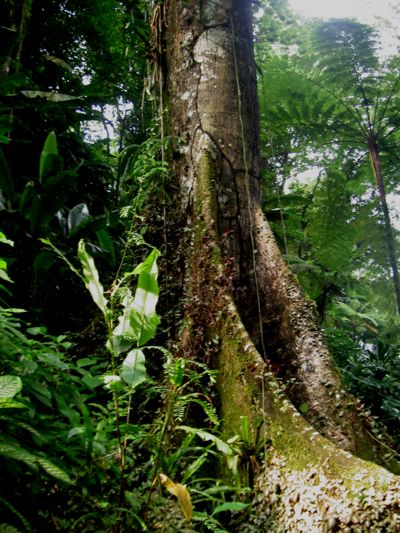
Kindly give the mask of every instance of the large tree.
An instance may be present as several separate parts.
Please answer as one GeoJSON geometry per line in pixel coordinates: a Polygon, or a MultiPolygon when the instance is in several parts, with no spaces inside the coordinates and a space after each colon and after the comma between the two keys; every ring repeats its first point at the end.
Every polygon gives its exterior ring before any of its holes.
{"type": "MultiPolygon", "coordinates": [[[[315,321],[314,306],[303,297],[296,280],[284,262],[261,210],[257,90],[250,1],[240,0],[170,0],[158,6],[153,24],[157,77],[162,85],[162,130],[179,139],[177,152],[170,154],[175,187],[178,191],[173,210],[169,213],[167,255],[178,268],[167,277],[183,282],[181,297],[184,327],[179,332],[180,345],[187,357],[206,358],[218,371],[218,395],[226,434],[240,433],[240,418],[247,415],[253,426],[253,438],[264,450],[262,463],[252,468],[259,494],[255,499],[258,509],[254,521],[258,530],[323,531],[327,530],[360,531],[363,523],[373,530],[397,531],[400,525],[397,477],[375,463],[385,463],[382,445],[374,440],[355,402],[344,389],[315,321]],[[261,420],[261,431],[256,431],[261,420]]],[[[388,458],[385,467],[396,471],[397,464],[388,458]]]]}

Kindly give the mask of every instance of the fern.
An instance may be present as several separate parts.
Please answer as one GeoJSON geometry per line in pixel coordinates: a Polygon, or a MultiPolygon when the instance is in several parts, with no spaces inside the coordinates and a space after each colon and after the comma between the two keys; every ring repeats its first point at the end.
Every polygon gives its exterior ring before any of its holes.
{"type": "Polygon", "coordinates": [[[20,531],[14,527],[8,524],[0,524],[0,533],[20,533],[20,531]]]}
{"type": "Polygon", "coordinates": [[[344,268],[348,263],[353,251],[352,219],[352,209],[346,197],[347,187],[347,180],[345,175],[334,168],[329,168],[323,183],[315,194],[314,206],[311,210],[308,230],[316,257],[323,266],[333,271],[338,271],[344,268]]]}
{"type": "MultiPolygon", "coordinates": [[[[17,517],[17,518],[24,528],[25,532],[30,533],[32,530],[29,523],[23,515],[7,500],[1,497],[0,498],[0,504],[2,504],[4,508],[8,509],[13,515],[17,517]]],[[[13,533],[14,531],[18,532],[20,531],[7,524],[0,524],[0,532],[7,533],[13,533]]]]}

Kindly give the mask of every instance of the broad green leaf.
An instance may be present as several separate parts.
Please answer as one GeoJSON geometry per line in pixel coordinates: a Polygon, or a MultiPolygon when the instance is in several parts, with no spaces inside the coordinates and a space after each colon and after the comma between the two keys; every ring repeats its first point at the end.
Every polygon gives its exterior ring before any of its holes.
{"type": "Polygon", "coordinates": [[[108,313],[107,306],[108,302],[104,295],[103,287],[100,282],[98,273],[93,258],[86,252],[84,240],[80,240],[78,246],[78,256],[82,265],[84,282],[91,295],[93,300],[102,312],[106,320],[108,321],[108,313]]]}
{"type": "Polygon", "coordinates": [[[145,358],[144,353],[139,349],[134,349],[129,352],[126,357],[122,364],[121,375],[122,379],[133,389],[146,380],[145,358]]]}
{"type": "Polygon", "coordinates": [[[11,240],[7,239],[4,233],[0,231],[0,243],[7,244],[11,246],[14,246],[14,242],[11,240]]]}
{"type": "Polygon", "coordinates": [[[26,332],[33,336],[42,335],[46,335],[47,333],[47,328],[43,326],[35,326],[33,327],[27,328],[26,332]]]}
{"type": "Polygon", "coordinates": [[[215,508],[212,514],[214,515],[220,513],[220,512],[231,511],[242,511],[250,505],[245,503],[239,502],[225,502],[215,508]]]}
{"type": "Polygon", "coordinates": [[[73,482],[67,473],[50,461],[44,458],[35,456],[36,460],[48,474],[57,479],[67,484],[73,484],[73,482]]]}
{"type": "Polygon", "coordinates": [[[73,483],[69,476],[61,469],[45,458],[38,456],[19,446],[8,442],[0,442],[0,455],[19,461],[25,462],[29,466],[33,468],[38,464],[50,475],[55,478],[68,484],[72,484],[73,483]]]}
{"type": "Polygon", "coordinates": [[[95,364],[98,362],[97,359],[91,358],[80,358],[76,363],[79,368],[85,367],[86,366],[90,366],[95,364]]]}
{"type": "Polygon", "coordinates": [[[67,435],[68,438],[72,438],[73,436],[80,435],[84,435],[86,430],[84,426],[79,426],[81,427],[75,427],[70,430],[67,435]]]}
{"type": "Polygon", "coordinates": [[[91,218],[89,212],[87,205],[84,203],[80,203],[73,207],[70,211],[68,217],[68,228],[70,232],[74,232],[82,226],[91,218]]]}
{"type": "MultiPolygon", "coordinates": [[[[3,267],[1,263],[0,265],[0,279],[2,279],[5,281],[7,281],[13,283],[13,282],[9,276],[8,275],[6,271],[3,267]]],[[[0,263],[4,262],[1,259],[0,258],[0,263]]]]}
{"type": "Polygon", "coordinates": [[[26,405],[20,402],[7,398],[0,398],[0,409],[26,409],[27,407],[26,405]]]}
{"type": "Polygon", "coordinates": [[[66,371],[68,370],[68,366],[57,353],[49,353],[39,352],[37,356],[39,362],[43,363],[44,364],[49,367],[52,367],[58,369],[62,371],[66,371]]]}
{"type": "Polygon", "coordinates": [[[160,318],[156,313],[149,315],[143,313],[141,309],[139,312],[135,309],[132,309],[131,314],[131,323],[136,326],[135,331],[135,336],[138,340],[138,345],[142,346],[155,336],[156,330],[160,322],[160,318]]]}
{"type": "Polygon", "coordinates": [[[240,416],[241,426],[241,437],[244,443],[249,444],[250,442],[250,437],[249,420],[248,416],[240,416]]]}
{"type": "Polygon", "coordinates": [[[130,314],[133,304],[133,297],[130,289],[127,289],[125,294],[121,302],[123,309],[123,313],[118,318],[118,324],[113,332],[113,347],[116,352],[120,353],[129,349],[136,339],[133,329],[131,326],[130,314]]]}
{"type": "Polygon", "coordinates": [[[34,468],[36,467],[35,463],[35,459],[33,455],[28,451],[18,446],[13,443],[5,442],[0,442],[0,455],[19,461],[22,461],[34,468]]]}
{"type": "Polygon", "coordinates": [[[31,204],[35,194],[35,187],[33,182],[29,180],[26,184],[22,193],[19,200],[19,210],[22,214],[23,213],[28,210],[31,204]]]}
{"type": "Polygon", "coordinates": [[[214,443],[219,451],[221,451],[225,455],[233,455],[233,451],[231,447],[225,442],[221,439],[207,431],[191,427],[185,426],[179,426],[176,428],[184,431],[188,433],[192,433],[196,435],[205,441],[209,441],[214,443]]]}
{"type": "Polygon", "coordinates": [[[113,333],[112,345],[115,352],[120,353],[127,350],[134,344],[141,346],[153,338],[160,320],[155,310],[158,298],[158,287],[157,278],[158,274],[157,261],[159,254],[158,250],[154,249],[148,257],[134,269],[133,274],[139,274],[137,287],[134,298],[129,290],[127,291],[121,303],[124,309],[122,314],[118,319],[118,324],[113,333]]]}
{"type": "Polygon", "coordinates": [[[39,175],[39,182],[41,183],[47,167],[48,167],[49,162],[53,157],[58,155],[57,139],[56,135],[54,131],[53,131],[48,134],[46,139],[40,156],[39,175]]]}
{"type": "Polygon", "coordinates": [[[75,100],[82,99],[79,97],[65,94],[61,93],[47,91],[32,91],[26,90],[28,91],[21,91],[21,94],[31,99],[39,97],[54,102],[62,102],[75,100]]]}
{"type": "Polygon", "coordinates": [[[136,337],[140,346],[144,344],[154,337],[156,330],[160,320],[156,312],[156,306],[158,299],[159,291],[157,279],[158,275],[157,259],[160,255],[158,250],[154,249],[146,259],[139,265],[135,269],[133,273],[139,275],[138,281],[131,313],[131,321],[135,326],[135,331],[136,337]]]}
{"type": "Polygon", "coordinates": [[[21,391],[22,387],[22,382],[20,377],[12,375],[2,375],[0,378],[0,398],[13,398],[17,393],[21,391]]]}

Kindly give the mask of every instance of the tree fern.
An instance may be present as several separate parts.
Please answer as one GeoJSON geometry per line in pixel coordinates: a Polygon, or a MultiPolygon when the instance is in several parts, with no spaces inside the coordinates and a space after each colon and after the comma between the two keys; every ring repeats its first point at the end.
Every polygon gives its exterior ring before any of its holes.
{"type": "Polygon", "coordinates": [[[322,186],[317,190],[313,208],[310,214],[310,223],[308,229],[313,246],[315,256],[322,265],[333,271],[341,270],[349,262],[353,249],[352,230],[351,226],[352,218],[352,210],[347,198],[347,180],[343,173],[334,168],[330,168],[327,173],[322,186]]]}

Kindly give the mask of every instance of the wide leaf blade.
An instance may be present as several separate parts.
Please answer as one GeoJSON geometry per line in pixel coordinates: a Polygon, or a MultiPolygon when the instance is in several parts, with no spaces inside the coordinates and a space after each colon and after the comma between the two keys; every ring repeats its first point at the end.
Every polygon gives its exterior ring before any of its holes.
{"type": "Polygon", "coordinates": [[[136,292],[133,298],[131,291],[127,291],[121,303],[124,309],[122,314],[118,317],[118,324],[113,332],[112,347],[117,354],[127,350],[134,345],[138,347],[143,345],[154,336],[160,320],[156,312],[156,307],[159,291],[157,279],[158,274],[157,259],[159,255],[158,250],[154,249],[148,257],[134,269],[133,274],[139,274],[136,292]]]}
{"type": "Polygon", "coordinates": [[[158,271],[157,260],[159,256],[159,251],[154,249],[148,257],[134,270],[134,274],[139,274],[138,282],[133,304],[131,315],[131,322],[135,327],[135,331],[139,346],[143,345],[154,336],[160,320],[156,312],[156,305],[158,300],[159,290],[157,279],[158,275],[158,271]]]}
{"type": "Polygon", "coordinates": [[[84,240],[80,240],[78,246],[78,256],[82,265],[84,282],[91,295],[93,300],[102,312],[107,321],[108,319],[107,300],[104,295],[103,287],[100,282],[98,272],[93,259],[86,250],[84,240]]]}
{"type": "Polygon", "coordinates": [[[145,365],[145,357],[143,352],[139,349],[134,349],[129,352],[126,357],[122,364],[121,377],[132,389],[136,388],[140,384],[145,381],[147,377],[145,365]]]}
{"type": "Polygon", "coordinates": [[[39,182],[41,183],[44,176],[50,160],[51,160],[58,155],[57,137],[54,131],[51,131],[48,135],[44,144],[43,149],[40,156],[39,175],[39,182]]]}
{"type": "Polygon", "coordinates": [[[87,205],[84,203],[80,203],[75,206],[70,210],[67,223],[68,225],[68,229],[70,232],[74,232],[80,228],[91,218],[89,212],[87,205]]]}
{"type": "Polygon", "coordinates": [[[7,398],[9,399],[14,397],[17,393],[21,391],[22,387],[22,382],[20,377],[12,375],[2,375],[0,378],[0,398],[7,398]]]}

